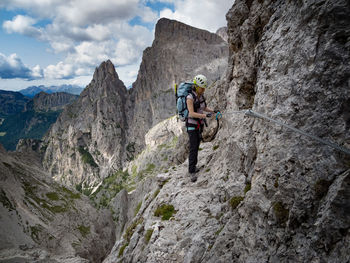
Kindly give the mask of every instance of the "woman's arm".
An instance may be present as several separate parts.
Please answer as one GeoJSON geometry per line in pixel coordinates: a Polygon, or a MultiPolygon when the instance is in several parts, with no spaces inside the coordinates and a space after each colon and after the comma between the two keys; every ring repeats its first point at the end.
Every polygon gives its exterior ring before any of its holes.
{"type": "Polygon", "coordinates": [[[201,114],[194,111],[194,109],[193,100],[188,98],[187,100],[186,98],[187,108],[189,112],[189,117],[194,118],[199,118],[201,119],[206,118],[206,114],[201,114]]]}
{"type": "Polygon", "coordinates": [[[214,110],[211,109],[207,107],[203,110],[206,112],[210,112],[214,113],[214,110]]]}

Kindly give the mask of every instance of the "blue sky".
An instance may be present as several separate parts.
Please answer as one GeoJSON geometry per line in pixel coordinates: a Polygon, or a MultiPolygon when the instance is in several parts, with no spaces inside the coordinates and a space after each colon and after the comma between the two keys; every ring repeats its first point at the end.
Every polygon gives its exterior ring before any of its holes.
{"type": "Polygon", "coordinates": [[[152,44],[154,36],[154,27],[159,18],[164,17],[177,20],[193,26],[214,32],[219,28],[226,25],[225,15],[233,4],[235,0],[98,0],[31,0],[0,0],[0,89],[11,90],[18,90],[35,85],[51,85],[72,84],[85,86],[91,81],[94,70],[102,61],[109,59],[113,62],[120,78],[128,87],[135,81],[144,49],[152,44]]]}

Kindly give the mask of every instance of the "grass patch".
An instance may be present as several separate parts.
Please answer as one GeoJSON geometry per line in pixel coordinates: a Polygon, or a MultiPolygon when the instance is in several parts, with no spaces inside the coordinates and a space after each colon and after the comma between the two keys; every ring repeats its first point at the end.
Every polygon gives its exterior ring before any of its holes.
{"type": "Polygon", "coordinates": [[[57,193],[53,192],[48,192],[50,193],[46,193],[46,195],[50,200],[57,201],[59,200],[59,197],[57,193]]]}
{"type": "Polygon", "coordinates": [[[124,244],[120,249],[118,255],[119,258],[123,255],[125,248],[130,244],[128,243],[124,244]]]}
{"type": "Polygon", "coordinates": [[[90,226],[79,225],[77,228],[81,234],[84,238],[89,234],[90,234],[90,226]]]}
{"type": "Polygon", "coordinates": [[[252,183],[248,182],[245,187],[244,192],[245,195],[248,191],[252,190],[251,189],[251,184],[252,183]]]}
{"type": "Polygon", "coordinates": [[[149,229],[146,231],[145,238],[145,243],[148,244],[150,240],[154,230],[153,229],[149,229]]]}
{"type": "Polygon", "coordinates": [[[214,145],[213,148],[214,151],[218,149],[219,147],[219,145],[214,145]]]}
{"type": "Polygon", "coordinates": [[[71,199],[79,199],[81,198],[80,193],[75,193],[67,188],[65,187],[61,187],[62,191],[67,195],[65,196],[71,199]]]}
{"type": "Polygon", "coordinates": [[[81,155],[81,157],[84,163],[88,164],[93,167],[98,167],[98,166],[94,160],[92,156],[84,147],[80,146],[78,149],[78,150],[81,155]]]}
{"type": "Polygon", "coordinates": [[[225,227],[223,226],[221,227],[220,228],[220,229],[215,232],[215,235],[219,235],[223,229],[225,227]]]}
{"type": "Polygon", "coordinates": [[[134,217],[135,216],[136,216],[140,209],[142,205],[142,200],[141,203],[140,201],[135,209],[134,217]]]}
{"type": "Polygon", "coordinates": [[[209,168],[205,170],[205,172],[209,172],[210,170],[210,168],[209,168]]]}
{"type": "Polygon", "coordinates": [[[126,230],[124,236],[123,236],[126,241],[127,239],[127,242],[129,242],[137,226],[138,225],[142,223],[143,222],[143,218],[139,218],[139,219],[133,222],[126,230]]]}
{"type": "Polygon", "coordinates": [[[154,216],[161,217],[162,220],[168,220],[172,217],[175,212],[176,214],[176,212],[173,205],[164,204],[160,206],[155,210],[154,215],[154,216]]]}
{"type": "Polygon", "coordinates": [[[235,196],[231,198],[229,202],[232,208],[232,209],[236,209],[237,207],[241,202],[242,201],[244,200],[244,197],[240,196],[235,196]]]}
{"type": "Polygon", "coordinates": [[[153,199],[156,198],[160,191],[160,188],[159,188],[154,192],[153,197],[153,199]]]}

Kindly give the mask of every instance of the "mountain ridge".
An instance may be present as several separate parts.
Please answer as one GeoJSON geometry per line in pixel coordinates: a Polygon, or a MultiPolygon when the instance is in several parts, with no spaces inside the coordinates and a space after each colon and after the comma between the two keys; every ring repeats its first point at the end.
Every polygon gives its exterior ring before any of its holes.
{"type": "Polygon", "coordinates": [[[32,98],[37,94],[41,92],[44,92],[49,94],[59,92],[64,92],[76,95],[78,95],[85,89],[77,85],[73,85],[63,84],[64,85],[54,86],[47,86],[43,85],[35,86],[31,86],[24,89],[17,91],[24,95],[28,97],[32,98]]]}

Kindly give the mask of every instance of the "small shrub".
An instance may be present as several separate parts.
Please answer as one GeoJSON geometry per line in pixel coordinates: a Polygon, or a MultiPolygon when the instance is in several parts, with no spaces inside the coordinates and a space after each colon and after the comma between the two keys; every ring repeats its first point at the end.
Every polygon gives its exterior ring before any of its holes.
{"type": "Polygon", "coordinates": [[[223,225],[222,228],[221,226],[219,230],[215,232],[215,235],[219,235],[223,229],[224,227],[223,225]]]}
{"type": "Polygon", "coordinates": [[[150,240],[153,233],[153,229],[149,229],[146,231],[145,238],[145,243],[148,244],[150,240]]]}
{"type": "Polygon", "coordinates": [[[76,228],[80,231],[81,235],[85,238],[89,233],[90,235],[90,226],[87,226],[81,225],[76,228]]]}
{"type": "Polygon", "coordinates": [[[53,192],[48,192],[50,193],[46,193],[46,196],[51,200],[55,201],[59,200],[59,197],[57,193],[53,192]]]}
{"type": "Polygon", "coordinates": [[[251,184],[252,183],[248,182],[245,187],[244,192],[245,195],[248,191],[252,190],[251,189],[251,184]]]}
{"type": "Polygon", "coordinates": [[[154,192],[153,196],[153,200],[156,196],[157,198],[158,193],[159,195],[160,189],[159,188],[154,192]]]}
{"type": "Polygon", "coordinates": [[[123,238],[129,242],[134,232],[136,227],[143,222],[143,218],[139,218],[139,219],[135,221],[127,228],[123,237],[125,237],[123,238]]]}
{"type": "Polygon", "coordinates": [[[120,248],[118,256],[120,258],[123,254],[125,249],[129,244],[130,243],[127,243],[125,244],[120,248]]]}
{"type": "Polygon", "coordinates": [[[214,145],[213,148],[214,151],[218,149],[219,147],[219,145],[214,145]]]}
{"type": "Polygon", "coordinates": [[[232,208],[233,209],[237,208],[237,207],[240,203],[240,202],[244,200],[244,197],[240,196],[234,196],[236,197],[232,197],[229,202],[232,208]]]}
{"type": "Polygon", "coordinates": [[[154,213],[154,216],[161,217],[162,220],[169,220],[172,216],[176,212],[173,205],[171,205],[163,204],[156,209],[154,213]]]}
{"type": "Polygon", "coordinates": [[[83,148],[85,147],[80,146],[78,149],[78,150],[81,155],[83,162],[88,164],[93,167],[98,167],[98,166],[94,160],[91,154],[85,149],[83,148]]]}
{"type": "Polygon", "coordinates": [[[135,214],[133,215],[137,216],[136,215],[139,211],[142,205],[142,200],[141,203],[140,201],[135,209],[135,214]]]}
{"type": "Polygon", "coordinates": [[[155,168],[155,166],[152,162],[151,164],[148,164],[145,170],[145,173],[152,173],[155,168]]]}

